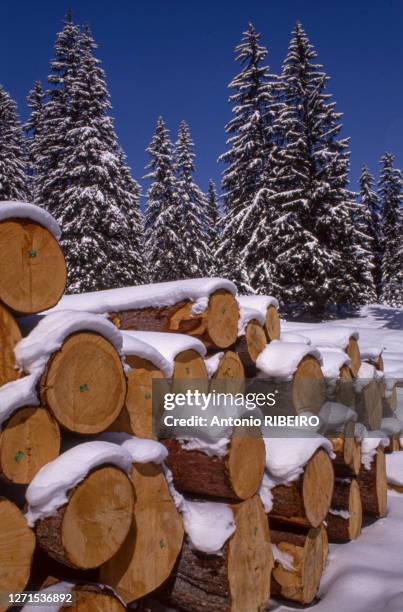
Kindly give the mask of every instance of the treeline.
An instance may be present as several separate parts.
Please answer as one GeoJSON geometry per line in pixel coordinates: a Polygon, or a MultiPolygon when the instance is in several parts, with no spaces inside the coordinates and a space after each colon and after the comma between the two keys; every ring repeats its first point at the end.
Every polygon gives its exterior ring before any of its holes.
{"type": "Polygon", "coordinates": [[[320,311],[335,305],[353,307],[364,303],[382,301],[395,306],[403,305],[402,176],[390,153],[383,154],[378,185],[365,166],[361,174],[359,195],[349,191],[349,140],[341,136],[341,117],[327,88],[329,78],[318,61],[316,52],[300,23],[295,26],[280,76],[272,73],[265,64],[267,51],[251,23],[235,51],[241,70],[230,83],[232,118],[226,127],[228,149],[218,160],[223,164],[222,205],[212,180],[205,194],[195,182],[194,147],[188,124],[182,122],[174,145],[162,118],[158,119],[155,132],[147,151],[150,159],[146,177],[149,181],[144,214],[140,208],[140,187],[133,177],[118,142],[110,114],[111,106],[104,72],[94,54],[96,46],[88,27],[80,28],[69,14],[57,38],[46,90],[38,81],[27,98],[32,113],[25,127],[18,120],[15,104],[4,89],[0,88],[0,199],[31,200],[49,210],[63,226],[62,244],[69,269],[69,293],[190,277],[222,275],[235,281],[241,292],[274,293],[286,305],[296,305],[320,311]]]}

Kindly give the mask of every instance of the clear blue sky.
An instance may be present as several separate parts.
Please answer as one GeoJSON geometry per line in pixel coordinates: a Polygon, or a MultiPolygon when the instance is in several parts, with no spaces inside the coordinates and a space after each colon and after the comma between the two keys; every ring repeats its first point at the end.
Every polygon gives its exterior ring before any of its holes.
{"type": "Polygon", "coordinates": [[[222,169],[216,162],[218,155],[225,150],[224,126],[230,117],[227,84],[238,69],[234,61],[233,49],[250,20],[262,34],[262,41],[269,49],[268,62],[273,72],[278,72],[287,50],[290,33],[297,19],[301,20],[331,78],[329,89],[335,96],[338,110],[344,113],[344,135],[351,137],[352,161],[351,179],[354,189],[362,164],[367,162],[373,172],[377,172],[378,159],[386,148],[394,153],[398,166],[403,167],[403,0],[74,0],[16,0],[2,4],[0,46],[0,81],[16,100],[23,120],[27,117],[26,95],[36,79],[46,80],[56,33],[68,8],[72,9],[76,22],[89,22],[99,47],[97,53],[106,71],[117,132],[135,177],[141,179],[147,157],[144,151],[152,135],[158,115],[162,114],[174,138],[180,119],[187,119],[196,145],[197,177],[202,188],[206,188],[209,176],[218,181],[222,169]]]}

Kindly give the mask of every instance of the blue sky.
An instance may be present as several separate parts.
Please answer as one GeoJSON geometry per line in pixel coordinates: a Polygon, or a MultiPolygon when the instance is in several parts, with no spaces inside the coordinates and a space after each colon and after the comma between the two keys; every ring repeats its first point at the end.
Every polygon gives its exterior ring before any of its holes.
{"type": "Polygon", "coordinates": [[[230,118],[227,84],[238,69],[234,61],[233,49],[250,20],[262,34],[262,42],[270,49],[267,61],[273,72],[278,72],[287,50],[290,33],[297,19],[301,20],[331,79],[328,90],[334,94],[338,110],[344,113],[344,135],[351,137],[352,161],[351,176],[353,189],[363,163],[368,163],[372,171],[377,172],[378,159],[386,149],[396,154],[396,164],[403,167],[403,0],[177,0],[72,0],[68,3],[58,0],[15,0],[3,3],[0,42],[0,81],[16,100],[23,120],[27,115],[25,98],[35,79],[46,79],[56,33],[68,8],[72,9],[76,22],[89,22],[99,47],[97,53],[107,74],[117,132],[135,177],[141,179],[147,159],[145,151],[153,132],[158,115],[162,114],[174,138],[181,118],[188,120],[196,146],[197,179],[204,190],[210,177],[219,181],[222,168],[215,160],[225,149],[224,125],[230,118]]]}

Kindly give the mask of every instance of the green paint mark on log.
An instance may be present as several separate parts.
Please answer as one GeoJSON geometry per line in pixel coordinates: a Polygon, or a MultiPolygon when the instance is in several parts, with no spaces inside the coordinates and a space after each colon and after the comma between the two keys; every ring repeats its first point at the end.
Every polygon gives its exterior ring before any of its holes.
{"type": "Polygon", "coordinates": [[[25,454],[21,451],[17,451],[16,455],[15,456],[15,461],[18,463],[23,459],[24,455],[25,454]]]}
{"type": "Polygon", "coordinates": [[[164,539],[160,539],[160,543],[159,541],[160,547],[162,549],[164,549],[166,546],[164,539]]]}
{"type": "Polygon", "coordinates": [[[29,250],[28,253],[28,257],[31,258],[36,258],[37,256],[37,251],[35,250],[29,250]]]}
{"type": "Polygon", "coordinates": [[[80,392],[84,392],[89,391],[89,389],[87,385],[85,384],[81,384],[80,387],[80,392]]]}

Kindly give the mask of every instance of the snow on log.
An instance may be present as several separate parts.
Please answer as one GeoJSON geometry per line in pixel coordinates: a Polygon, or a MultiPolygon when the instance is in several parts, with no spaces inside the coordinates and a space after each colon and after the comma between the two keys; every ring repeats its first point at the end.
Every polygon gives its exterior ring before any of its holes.
{"type": "Polygon", "coordinates": [[[124,541],[129,531],[133,515],[134,493],[132,484],[128,477],[132,463],[132,456],[127,450],[113,443],[98,441],[81,444],[67,451],[41,469],[27,489],[26,498],[28,504],[27,519],[30,526],[34,525],[38,542],[48,555],[61,563],[74,568],[87,569],[98,567],[115,554],[124,541]]]}
{"type": "Polygon", "coordinates": [[[41,405],[49,409],[60,425],[70,431],[85,434],[98,433],[108,428],[118,416],[124,405],[127,389],[126,379],[121,359],[122,338],[119,332],[104,316],[69,311],[60,311],[42,318],[30,334],[18,343],[15,350],[18,365],[23,369],[37,378],[39,396],[41,405]]]}
{"type": "Polygon", "coordinates": [[[235,297],[236,289],[234,284],[226,279],[216,278],[199,278],[114,289],[77,295],[65,295],[56,309],[82,310],[94,313],[108,313],[115,324],[122,330],[134,330],[184,333],[198,338],[209,348],[228,348],[236,342],[239,311],[235,297]]]}
{"type": "Polygon", "coordinates": [[[122,612],[127,609],[124,603],[113,589],[108,585],[98,583],[61,581],[49,576],[38,593],[43,597],[49,597],[48,601],[45,606],[38,607],[38,604],[27,604],[22,608],[22,612],[37,612],[43,608],[47,612],[60,612],[66,610],[73,612],[114,612],[122,612]],[[63,595],[67,598],[72,593],[74,597],[74,603],[65,606],[58,595],[63,595]],[[58,599],[59,603],[50,604],[51,598],[58,599]]]}
{"type": "MultiPolygon", "coordinates": [[[[17,592],[24,591],[29,579],[31,572],[31,567],[35,545],[35,536],[32,530],[28,526],[25,518],[17,506],[8,500],[0,497],[0,593],[17,592]]],[[[9,607],[0,601],[0,611],[3,612],[9,607]]]]}
{"type": "Polygon", "coordinates": [[[240,313],[240,319],[238,331],[239,337],[236,346],[236,351],[244,367],[246,374],[250,376],[256,373],[256,362],[259,356],[265,348],[267,344],[266,336],[263,327],[263,318],[258,311],[248,308],[242,307],[240,313]]]}
{"type": "Polygon", "coordinates": [[[278,313],[279,304],[276,298],[270,296],[254,295],[250,295],[246,296],[237,296],[237,300],[242,308],[258,310],[263,318],[263,324],[266,335],[268,341],[280,339],[280,319],[278,313]]]}
{"type": "Polygon", "coordinates": [[[168,605],[189,612],[196,610],[220,610],[220,612],[233,612],[259,610],[264,608],[270,596],[270,578],[273,562],[267,518],[259,498],[255,496],[250,499],[231,507],[235,521],[235,532],[225,544],[220,554],[206,554],[192,547],[186,539],[172,577],[165,583],[158,597],[168,605]]]}
{"type": "Polygon", "coordinates": [[[186,442],[181,442],[177,440],[164,440],[163,442],[169,452],[166,463],[172,473],[175,487],[181,492],[196,496],[219,498],[235,501],[245,500],[253,496],[258,490],[263,477],[265,462],[265,445],[261,438],[251,436],[245,433],[232,436],[227,448],[218,455],[212,455],[200,450],[193,450],[194,446],[186,442]]]}
{"type": "Polygon", "coordinates": [[[233,351],[226,351],[209,356],[205,361],[210,380],[210,392],[214,391],[226,393],[231,393],[235,395],[244,391],[245,385],[245,370],[239,355],[233,351]]]}
{"type": "Polygon", "coordinates": [[[332,500],[328,515],[326,519],[328,536],[330,542],[344,543],[358,538],[361,532],[363,514],[360,490],[357,480],[353,478],[340,479],[336,478],[332,500]]]}
{"type": "Polygon", "coordinates": [[[327,535],[324,527],[306,529],[275,524],[270,524],[270,531],[274,560],[274,566],[271,577],[271,596],[288,599],[303,604],[311,604],[317,593],[327,557],[327,535]]]}
{"type": "Polygon", "coordinates": [[[401,451],[390,453],[385,457],[386,461],[387,481],[389,487],[403,494],[403,452],[401,451]]]}
{"type": "Polygon", "coordinates": [[[21,373],[17,368],[14,350],[15,346],[21,339],[21,333],[17,323],[7,308],[0,303],[0,345],[1,349],[0,354],[0,386],[17,379],[21,377],[21,373]]]}
{"type": "Polygon", "coordinates": [[[334,455],[333,464],[336,475],[340,477],[357,476],[359,472],[361,464],[361,447],[359,442],[355,436],[355,423],[357,419],[357,413],[347,406],[336,402],[326,402],[321,409],[319,415],[323,423],[322,429],[331,442],[334,455]]]}
{"type": "Polygon", "coordinates": [[[306,344],[296,343],[286,343],[279,341],[271,341],[260,354],[256,361],[256,366],[261,372],[263,376],[284,381],[292,381],[290,403],[296,412],[309,411],[317,414],[325,401],[325,382],[321,367],[321,357],[319,352],[316,348],[306,344]]]}
{"type": "Polygon", "coordinates": [[[115,555],[100,568],[100,576],[101,580],[114,587],[124,600],[129,603],[147,595],[156,589],[170,576],[182,546],[184,532],[181,518],[170,493],[163,469],[158,462],[166,457],[166,449],[159,443],[147,440],[132,440],[123,444],[127,450],[132,451],[133,463],[131,477],[135,491],[135,500],[133,510],[133,520],[128,534],[124,542],[115,555]],[[157,455],[152,457],[153,445],[158,446],[157,455]],[[139,443],[150,452],[144,452],[139,443]]]}
{"type": "Polygon", "coordinates": [[[383,449],[380,445],[380,440],[376,438],[366,438],[363,444],[370,445],[371,451],[364,450],[363,461],[358,478],[358,482],[360,490],[363,512],[364,516],[379,518],[385,516],[387,508],[387,483],[385,454],[383,449]]]}
{"type": "Polygon", "coordinates": [[[59,227],[49,213],[35,205],[18,202],[0,202],[0,301],[15,312],[23,314],[36,313],[55,306],[63,294],[66,282],[67,272],[63,253],[57,241],[60,234],[59,227]]]}

